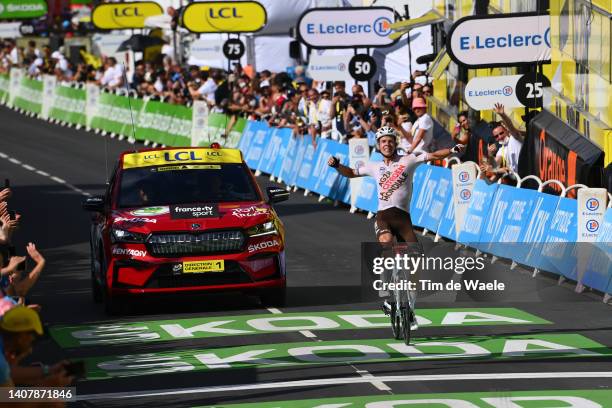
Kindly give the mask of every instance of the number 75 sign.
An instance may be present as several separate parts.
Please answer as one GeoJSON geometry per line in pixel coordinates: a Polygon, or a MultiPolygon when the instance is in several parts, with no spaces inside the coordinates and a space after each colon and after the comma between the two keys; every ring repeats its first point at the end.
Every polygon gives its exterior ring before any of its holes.
{"type": "Polygon", "coordinates": [[[490,77],[476,77],[469,81],[465,89],[465,100],[472,109],[477,110],[482,110],[493,109],[494,103],[501,103],[507,108],[527,107],[532,108],[539,108],[548,103],[547,97],[550,93],[545,90],[551,86],[550,81],[543,74],[530,73],[523,75],[498,76],[490,77]]]}

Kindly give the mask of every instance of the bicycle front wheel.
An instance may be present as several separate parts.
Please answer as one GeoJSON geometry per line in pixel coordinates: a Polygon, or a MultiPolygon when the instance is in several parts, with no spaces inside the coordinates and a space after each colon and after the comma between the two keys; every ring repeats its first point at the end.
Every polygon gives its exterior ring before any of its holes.
{"type": "Polygon", "coordinates": [[[392,332],[395,339],[398,340],[402,338],[401,322],[401,318],[400,311],[396,303],[391,303],[391,310],[390,315],[392,332]]]}

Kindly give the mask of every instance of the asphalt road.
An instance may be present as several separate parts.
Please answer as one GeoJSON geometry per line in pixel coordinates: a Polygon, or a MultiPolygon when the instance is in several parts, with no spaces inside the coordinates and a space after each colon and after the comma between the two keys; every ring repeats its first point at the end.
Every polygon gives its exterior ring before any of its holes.
{"type": "MultiPolygon", "coordinates": [[[[377,303],[361,299],[361,243],[373,240],[372,221],[312,196],[304,197],[301,191],[292,194],[290,201],[276,207],[286,227],[289,304],[280,310],[262,308],[256,298],[234,295],[158,299],[136,303],[129,315],[111,319],[91,300],[89,274],[88,214],[80,209],[84,194],[102,193],[108,173],[120,152],[140,147],[83,131],[53,125],[0,107],[0,178],[9,177],[15,193],[9,205],[24,217],[15,239],[19,253],[24,253],[26,242],[35,242],[49,262],[31,297],[31,302],[43,305],[42,316],[49,333],[38,342],[30,361],[53,362],[63,358],[87,360],[87,378],[76,383],[80,406],[195,406],[222,405],[290,401],[286,406],[361,406],[370,400],[448,398],[450,394],[489,408],[477,393],[489,391],[488,397],[507,398],[527,392],[594,396],[612,405],[612,309],[592,293],[574,294],[572,287],[544,274],[533,279],[526,269],[510,270],[507,263],[497,263],[485,280],[498,279],[506,284],[506,291],[487,294],[463,291],[436,294],[419,299],[418,308],[421,323],[410,349],[393,340],[377,303]],[[295,400],[318,399],[298,404],[295,400]]],[[[266,177],[258,178],[262,187],[271,183],[266,177]]],[[[432,249],[431,239],[423,238],[424,246],[432,249]]]]}

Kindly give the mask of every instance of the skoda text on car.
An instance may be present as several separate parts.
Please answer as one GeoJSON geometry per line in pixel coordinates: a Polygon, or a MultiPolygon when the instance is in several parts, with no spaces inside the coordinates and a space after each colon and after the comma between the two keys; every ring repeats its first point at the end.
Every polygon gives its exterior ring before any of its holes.
{"type": "Polygon", "coordinates": [[[146,150],[122,153],[105,195],[88,198],[83,207],[95,213],[91,230],[92,288],[95,301],[104,301],[108,313],[118,312],[126,298],[144,294],[228,291],[249,292],[260,295],[265,304],[280,304],[284,302],[286,283],[284,253],[284,228],[271,204],[288,199],[288,193],[282,189],[268,188],[266,200],[238,149],[214,148],[175,148],[146,150]]]}

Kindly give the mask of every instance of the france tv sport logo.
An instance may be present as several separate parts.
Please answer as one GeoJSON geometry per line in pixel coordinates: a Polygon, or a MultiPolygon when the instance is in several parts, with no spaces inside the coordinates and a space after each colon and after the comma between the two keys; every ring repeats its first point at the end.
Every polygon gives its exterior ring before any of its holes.
{"type": "Polygon", "coordinates": [[[595,198],[591,198],[586,201],[586,206],[587,210],[592,211],[596,211],[599,207],[599,201],[595,198]]]}
{"type": "Polygon", "coordinates": [[[469,200],[471,197],[471,192],[467,189],[462,189],[460,193],[460,198],[463,200],[469,200]]]}
{"type": "Polygon", "coordinates": [[[469,173],[465,171],[461,171],[463,172],[460,172],[458,177],[460,182],[465,182],[469,181],[470,177],[469,178],[469,173]]]}
{"type": "Polygon", "coordinates": [[[588,222],[587,220],[586,226],[587,230],[592,233],[597,231],[599,228],[599,222],[595,220],[589,220],[588,222]]]}
{"type": "Polygon", "coordinates": [[[390,27],[392,23],[391,20],[385,17],[380,17],[374,21],[373,26],[374,32],[378,35],[382,37],[387,37],[391,32],[392,31],[390,27]]]}

